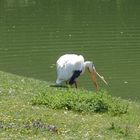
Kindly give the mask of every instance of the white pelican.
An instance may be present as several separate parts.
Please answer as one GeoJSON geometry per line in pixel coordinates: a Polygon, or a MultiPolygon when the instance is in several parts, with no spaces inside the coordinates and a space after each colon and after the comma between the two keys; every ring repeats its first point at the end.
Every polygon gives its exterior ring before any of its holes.
{"type": "Polygon", "coordinates": [[[85,69],[89,69],[88,70],[91,75],[91,77],[96,88],[97,91],[99,88],[98,83],[97,85],[96,75],[98,75],[106,84],[108,83],[104,80],[103,76],[100,76],[97,72],[94,65],[93,66],[93,62],[89,61],[84,61],[84,57],[82,55],[72,54],[66,54],[64,55],[63,55],[58,59],[56,63],[57,69],[57,78],[56,83],[57,85],[61,85],[63,81],[64,82],[69,83],[71,85],[75,84],[76,89],[77,88],[77,84],[76,80],[79,76],[85,72],[85,69]]]}

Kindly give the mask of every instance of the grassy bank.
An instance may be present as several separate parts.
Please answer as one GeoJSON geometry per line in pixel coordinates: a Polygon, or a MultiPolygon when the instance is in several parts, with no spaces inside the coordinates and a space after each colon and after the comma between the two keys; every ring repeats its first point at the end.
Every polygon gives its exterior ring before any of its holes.
{"type": "Polygon", "coordinates": [[[101,139],[110,140],[129,139],[140,140],[140,104],[129,101],[123,100],[119,98],[112,97],[105,91],[101,91],[96,94],[88,91],[82,90],[77,90],[69,88],[62,88],[50,87],[49,83],[41,81],[18,76],[2,72],[0,72],[0,139],[33,139],[40,140],[38,139],[59,140],[80,140],[78,139],[87,140],[95,140],[101,139]]]}

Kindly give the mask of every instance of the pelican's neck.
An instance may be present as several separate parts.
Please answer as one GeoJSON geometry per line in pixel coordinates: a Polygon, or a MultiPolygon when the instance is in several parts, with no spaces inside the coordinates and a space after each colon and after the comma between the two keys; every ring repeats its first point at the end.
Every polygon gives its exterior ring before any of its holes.
{"type": "Polygon", "coordinates": [[[84,63],[84,67],[89,69],[90,72],[92,72],[95,68],[92,61],[85,61],[84,63]]]}

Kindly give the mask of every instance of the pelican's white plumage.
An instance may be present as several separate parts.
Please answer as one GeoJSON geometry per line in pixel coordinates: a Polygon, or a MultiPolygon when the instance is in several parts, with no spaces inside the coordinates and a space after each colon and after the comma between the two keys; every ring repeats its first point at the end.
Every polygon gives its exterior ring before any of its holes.
{"type": "Polygon", "coordinates": [[[83,72],[80,73],[83,74],[85,70],[86,67],[88,66],[91,71],[93,68],[93,63],[90,61],[88,61],[84,62],[84,57],[82,55],[70,54],[66,54],[64,55],[63,55],[58,59],[56,63],[57,67],[57,78],[56,82],[57,84],[61,84],[62,82],[67,81],[71,78],[74,72],[74,71],[78,70],[83,72]]]}

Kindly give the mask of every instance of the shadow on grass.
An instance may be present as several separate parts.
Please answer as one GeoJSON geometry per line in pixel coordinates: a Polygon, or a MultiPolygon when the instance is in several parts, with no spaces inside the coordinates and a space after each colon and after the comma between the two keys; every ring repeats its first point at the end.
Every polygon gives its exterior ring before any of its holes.
{"type": "Polygon", "coordinates": [[[59,85],[53,84],[48,86],[53,87],[60,88],[58,87],[63,88],[68,88],[68,86],[66,85],[59,85]]]}

